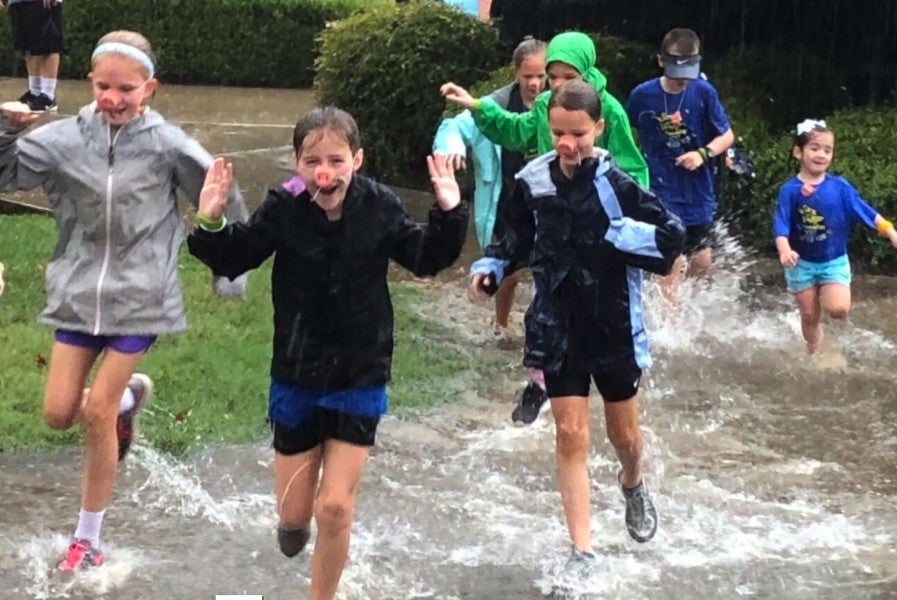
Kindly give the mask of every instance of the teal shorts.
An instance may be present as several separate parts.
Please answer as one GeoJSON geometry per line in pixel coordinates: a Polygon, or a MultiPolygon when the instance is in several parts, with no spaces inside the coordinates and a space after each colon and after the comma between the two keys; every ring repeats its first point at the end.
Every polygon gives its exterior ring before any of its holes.
{"type": "Polygon", "coordinates": [[[795,267],[784,270],[788,292],[797,293],[812,287],[828,284],[838,284],[849,286],[851,282],[851,270],[848,257],[846,254],[832,260],[820,263],[807,261],[799,259],[795,267]]]}

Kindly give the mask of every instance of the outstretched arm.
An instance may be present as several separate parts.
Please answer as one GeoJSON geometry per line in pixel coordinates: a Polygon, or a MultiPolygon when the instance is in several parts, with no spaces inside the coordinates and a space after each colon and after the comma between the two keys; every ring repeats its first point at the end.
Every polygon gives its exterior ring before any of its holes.
{"type": "Polygon", "coordinates": [[[437,200],[437,205],[430,209],[427,224],[414,222],[404,211],[398,198],[384,188],[383,193],[391,196],[393,214],[390,221],[391,258],[417,276],[430,276],[449,266],[457,260],[465,240],[468,223],[467,207],[460,202],[460,192],[449,157],[444,155],[428,156],[427,163],[437,200]]]}
{"type": "Polygon", "coordinates": [[[197,219],[200,225],[187,239],[189,251],[200,260],[209,266],[215,275],[233,280],[255,268],[275,252],[274,221],[270,216],[271,197],[265,201],[248,222],[226,223],[225,208],[228,202],[228,191],[231,187],[233,167],[220,158],[216,158],[209,170],[199,196],[197,219]]]}
{"type": "Polygon", "coordinates": [[[20,102],[6,102],[0,106],[0,190],[6,191],[29,190],[44,184],[51,169],[51,152],[43,136],[22,136],[25,130],[38,119],[38,114],[32,112],[28,106],[20,102]]]}
{"type": "Polygon", "coordinates": [[[513,113],[502,108],[489,97],[475,99],[463,88],[453,83],[447,83],[442,86],[440,91],[447,100],[469,109],[479,130],[491,141],[507,149],[529,154],[537,151],[538,142],[537,135],[540,124],[547,126],[547,94],[539,95],[528,113],[513,113]]]}

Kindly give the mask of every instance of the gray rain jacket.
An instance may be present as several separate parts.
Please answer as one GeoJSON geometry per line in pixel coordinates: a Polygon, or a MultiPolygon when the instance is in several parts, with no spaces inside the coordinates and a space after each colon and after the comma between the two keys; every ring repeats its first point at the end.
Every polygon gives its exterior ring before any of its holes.
{"type": "MultiPolygon", "coordinates": [[[[142,116],[113,131],[92,104],[82,108],[77,116],[54,121],[23,135],[0,115],[0,191],[44,189],[56,220],[59,239],[46,270],[47,305],[39,320],[54,327],[98,335],[157,335],[182,331],[187,328],[178,271],[178,250],[185,236],[185,227],[177,206],[176,190],[180,188],[195,207],[213,157],[178,127],[166,122],[160,114],[148,108],[142,116]]],[[[227,217],[233,221],[245,220],[249,213],[235,184],[231,190],[227,217]]]]}

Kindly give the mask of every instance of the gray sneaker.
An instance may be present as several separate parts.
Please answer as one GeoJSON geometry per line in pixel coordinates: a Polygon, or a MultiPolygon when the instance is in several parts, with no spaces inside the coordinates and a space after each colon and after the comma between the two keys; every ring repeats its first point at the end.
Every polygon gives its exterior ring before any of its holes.
{"type": "Polygon", "coordinates": [[[658,523],[657,513],[643,480],[636,488],[627,488],[621,485],[626,504],[625,519],[629,534],[635,541],[643,543],[652,539],[656,532],[658,523]]]}
{"type": "Polygon", "coordinates": [[[598,561],[595,553],[578,550],[572,547],[571,554],[566,563],[562,573],[563,579],[570,582],[577,581],[586,581],[598,571],[598,561]]]}
{"type": "Polygon", "coordinates": [[[290,558],[294,557],[302,551],[306,545],[310,537],[310,532],[308,528],[291,529],[287,529],[280,524],[277,529],[277,538],[280,550],[286,556],[290,558]]]}

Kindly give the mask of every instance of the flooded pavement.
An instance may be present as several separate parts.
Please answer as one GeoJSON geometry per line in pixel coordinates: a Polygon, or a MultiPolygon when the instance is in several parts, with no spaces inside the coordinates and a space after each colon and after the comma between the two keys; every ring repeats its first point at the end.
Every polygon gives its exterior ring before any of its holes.
{"type": "MultiPolygon", "coordinates": [[[[646,431],[648,480],[660,512],[661,524],[656,540],[640,546],[625,533],[621,495],[615,484],[616,459],[604,436],[600,410],[593,410],[593,527],[602,573],[570,597],[693,599],[765,598],[853,600],[897,598],[897,460],[897,396],[893,389],[897,352],[895,281],[887,278],[858,278],[853,323],[827,329],[831,345],[820,358],[810,360],[803,354],[797,315],[772,263],[757,263],[732,246],[711,285],[687,286],[688,308],[671,319],[652,283],[647,292],[656,362],[644,382],[643,423],[646,431]]],[[[548,414],[529,427],[514,427],[508,417],[522,377],[514,344],[497,344],[487,326],[490,309],[468,304],[460,281],[422,283],[434,296],[420,311],[454,329],[458,341],[476,357],[498,354],[508,366],[498,373],[461,373],[469,389],[457,403],[423,413],[404,413],[386,418],[361,488],[350,559],[338,597],[353,600],[447,599],[537,599],[553,592],[567,552],[567,537],[553,474],[553,425],[548,414]]],[[[271,452],[266,444],[215,448],[175,461],[143,442],[125,464],[104,529],[107,566],[64,582],[51,573],[76,516],[78,456],[73,452],[0,456],[0,580],[9,598],[212,598],[216,594],[263,594],[267,600],[307,597],[308,555],[288,560],[275,548],[271,452]]]]}
{"type": "MultiPolygon", "coordinates": [[[[714,283],[685,286],[686,306],[678,316],[670,316],[653,284],[646,286],[656,365],[645,375],[642,416],[647,438],[647,479],[660,512],[661,526],[652,543],[638,545],[625,534],[622,497],[614,482],[617,462],[605,437],[598,397],[593,397],[593,531],[603,572],[578,591],[588,598],[716,599],[745,598],[860,600],[897,598],[897,391],[893,390],[897,366],[897,279],[857,277],[851,323],[827,326],[831,346],[818,358],[808,359],[803,352],[796,309],[785,293],[779,266],[747,256],[733,243],[721,255],[714,283]]],[[[475,251],[470,245],[459,265],[439,280],[421,283],[434,298],[418,310],[450,327],[475,359],[500,356],[501,371],[458,373],[467,391],[456,403],[424,412],[387,416],[361,487],[350,558],[338,596],[344,600],[469,599],[536,599],[552,593],[567,552],[567,536],[554,480],[553,423],[547,414],[530,427],[513,427],[508,416],[525,374],[519,368],[519,340],[496,342],[488,327],[491,308],[470,305],[459,277],[475,251]]],[[[69,581],[52,572],[77,516],[79,454],[75,449],[54,453],[0,455],[0,598],[212,599],[215,594],[263,594],[267,600],[307,597],[308,555],[286,560],[275,548],[272,453],[266,442],[248,446],[214,447],[182,459],[170,459],[142,440],[123,467],[103,530],[107,565],[69,581]]],[[[215,152],[230,155],[249,200],[260,201],[266,187],[289,173],[289,137],[294,118],[312,102],[309,92],[162,87],[154,105],[215,152]]],[[[62,82],[59,111],[69,114],[90,98],[86,84],[62,82]]],[[[21,80],[0,80],[0,94],[12,98],[20,94],[21,80]]],[[[421,215],[431,198],[407,194],[412,212],[421,215]]]]}

